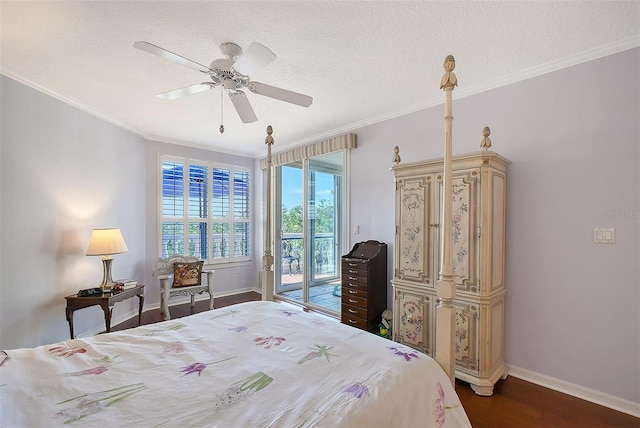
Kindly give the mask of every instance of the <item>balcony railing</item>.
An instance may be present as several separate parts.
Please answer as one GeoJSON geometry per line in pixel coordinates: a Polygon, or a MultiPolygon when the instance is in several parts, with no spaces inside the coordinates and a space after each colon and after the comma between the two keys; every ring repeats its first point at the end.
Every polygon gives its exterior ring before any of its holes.
{"type": "Polygon", "coordinates": [[[281,240],[283,267],[282,274],[302,273],[302,267],[311,268],[311,278],[318,281],[320,275],[324,278],[331,277],[335,277],[339,275],[336,249],[337,247],[335,237],[332,233],[322,233],[316,234],[313,240],[313,265],[309,266],[305,260],[305,251],[303,247],[302,233],[284,233],[281,240]]]}

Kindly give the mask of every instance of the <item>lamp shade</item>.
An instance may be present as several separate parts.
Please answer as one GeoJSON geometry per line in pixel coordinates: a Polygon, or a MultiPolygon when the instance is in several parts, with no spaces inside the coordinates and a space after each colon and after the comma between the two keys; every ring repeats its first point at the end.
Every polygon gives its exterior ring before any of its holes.
{"type": "Polygon", "coordinates": [[[116,254],[127,252],[128,249],[119,228],[108,228],[104,229],[93,229],[88,249],[86,255],[89,256],[98,256],[116,254]]]}

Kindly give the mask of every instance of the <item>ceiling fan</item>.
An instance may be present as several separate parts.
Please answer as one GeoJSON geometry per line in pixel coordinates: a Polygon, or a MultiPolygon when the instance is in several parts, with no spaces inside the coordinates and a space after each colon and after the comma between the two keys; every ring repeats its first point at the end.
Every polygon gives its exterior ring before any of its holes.
{"type": "Polygon", "coordinates": [[[215,59],[207,66],[201,64],[145,41],[134,42],[134,47],[160,57],[191,68],[208,75],[212,80],[157,94],[160,99],[172,100],[221,86],[228,94],[243,124],[257,121],[257,117],[246,95],[241,88],[246,88],[253,93],[306,107],[312,104],[312,97],[284,89],[250,80],[250,76],[275,60],[276,56],[271,50],[261,44],[254,42],[243,52],[242,48],[234,43],[228,42],[220,44],[220,49],[225,58],[215,59]]]}

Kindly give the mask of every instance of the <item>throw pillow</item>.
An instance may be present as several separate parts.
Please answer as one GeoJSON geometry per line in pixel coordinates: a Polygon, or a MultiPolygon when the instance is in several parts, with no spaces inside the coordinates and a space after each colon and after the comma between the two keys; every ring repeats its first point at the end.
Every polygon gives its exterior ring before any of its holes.
{"type": "Polygon", "coordinates": [[[198,261],[196,262],[174,262],[174,273],[173,286],[176,287],[192,286],[201,284],[201,274],[204,261],[198,261]]]}

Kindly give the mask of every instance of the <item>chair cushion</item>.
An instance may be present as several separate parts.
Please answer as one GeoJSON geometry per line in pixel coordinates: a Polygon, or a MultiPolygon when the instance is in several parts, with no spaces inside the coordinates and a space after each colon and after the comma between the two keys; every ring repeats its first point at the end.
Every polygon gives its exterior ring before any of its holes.
{"type": "Polygon", "coordinates": [[[175,262],[174,265],[173,287],[180,287],[201,285],[201,274],[204,261],[197,261],[195,262],[175,262]]]}

